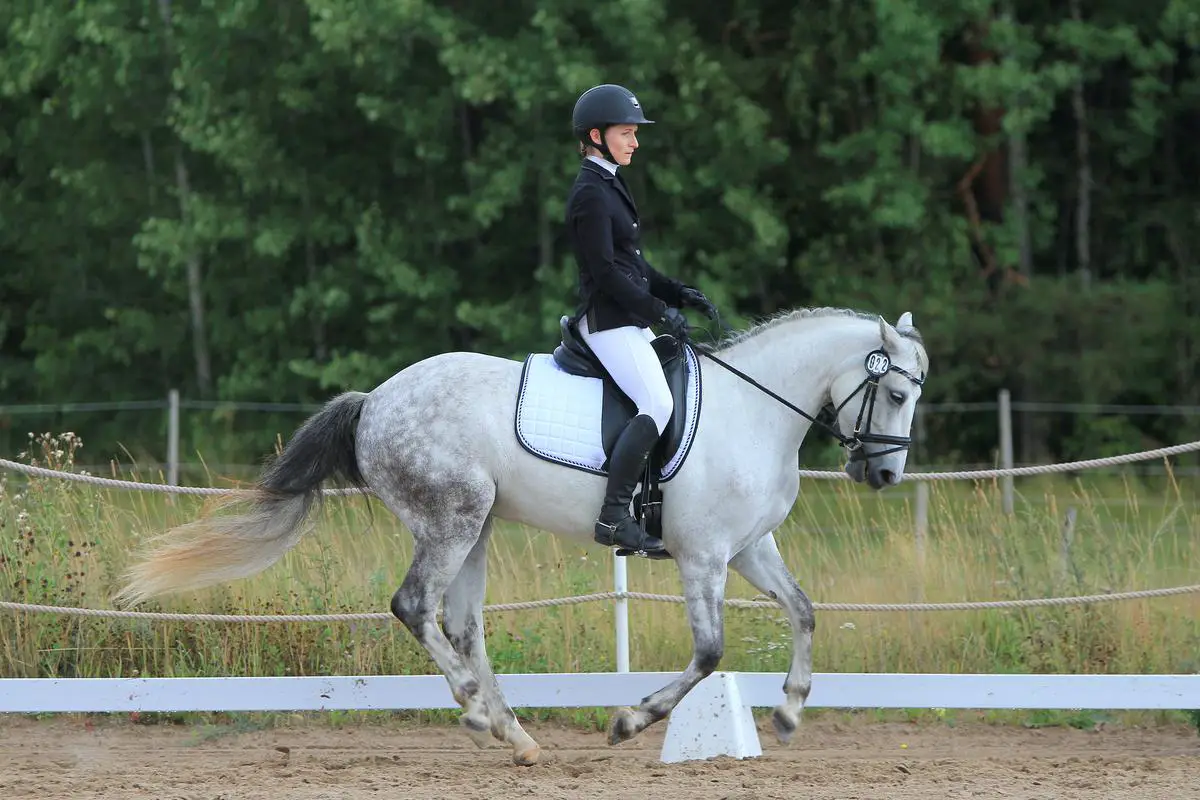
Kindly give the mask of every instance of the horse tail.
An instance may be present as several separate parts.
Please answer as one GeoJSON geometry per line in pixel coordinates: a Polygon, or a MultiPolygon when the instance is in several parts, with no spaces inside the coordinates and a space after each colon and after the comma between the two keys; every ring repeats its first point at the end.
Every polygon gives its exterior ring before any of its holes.
{"type": "Polygon", "coordinates": [[[116,595],[117,602],[129,606],[159,595],[190,590],[254,575],[274,564],[308,532],[303,524],[314,504],[321,499],[321,484],[330,477],[341,476],[355,487],[366,491],[366,484],[358,465],[355,447],[355,431],[367,394],[347,391],[334,398],[299,427],[276,460],[265,469],[249,495],[234,496],[223,501],[201,518],[170,530],[153,541],[142,561],[126,571],[126,584],[116,595]],[[217,517],[212,511],[241,507],[237,512],[217,517]]]}

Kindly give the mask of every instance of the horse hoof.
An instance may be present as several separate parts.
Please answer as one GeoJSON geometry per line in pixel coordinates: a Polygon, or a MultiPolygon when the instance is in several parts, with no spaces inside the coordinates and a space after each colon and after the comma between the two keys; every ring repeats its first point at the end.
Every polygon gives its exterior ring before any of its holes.
{"type": "Polygon", "coordinates": [[[607,742],[611,745],[615,745],[633,738],[640,730],[637,724],[636,712],[629,708],[620,708],[614,712],[607,742]]]}
{"type": "Polygon", "coordinates": [[[790,741],[798,725],[798,718],[796,714],[782,706],[775,708],[772,718],[772,723],[778,739],[782,744],[787,745],[790,741]]]}
{"type": "Polygon", "coordinates": [[[537,763],[540,758],[540,748],[536,745],[521,751],[514,751],[513,758],[514,764],[518,766],[531,766],[537,763]]]}
{"type": "Polygon", "coordinates": [[[478,748],[483,749],[487,748],[492,744],[493,736],[489,726],[486,721],[480,721],[468,716],[461,717],[461,725],[478,748]]]}

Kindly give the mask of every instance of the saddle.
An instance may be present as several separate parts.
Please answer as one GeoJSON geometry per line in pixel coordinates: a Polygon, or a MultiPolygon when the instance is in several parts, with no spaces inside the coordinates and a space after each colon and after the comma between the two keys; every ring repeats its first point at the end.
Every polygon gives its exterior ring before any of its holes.
{"type": "MultiPolygon", "coordinates": [[[[634,496],[633,513],[648,533],[661,537],[662,492],[659,486],[659,480],[664,466],[673,459],[684,441],[687,431],[689,394],[688,389],[689,370],[685,344],[669,334],[662,334],[653,339],[651,344],[663,369],[673,400],[673,411],[661,436],[650,452],[643,477],[641,491],[634,496]]],[[[613,381],[601,363],[579,335],[576,325],[569,317],[563,316],[560,321],[562,339],[551,355],[557,366],[563,371],[576,376],[600,379],[603,385],[602,396],[601,438],[605,458],[605,469],[616,441],[625,426],[637,412],[635,404],[613,381]]]]}

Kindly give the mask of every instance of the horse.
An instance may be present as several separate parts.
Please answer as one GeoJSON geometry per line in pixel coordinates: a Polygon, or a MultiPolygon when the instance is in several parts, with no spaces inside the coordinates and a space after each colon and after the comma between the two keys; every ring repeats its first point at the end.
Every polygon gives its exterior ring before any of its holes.
{"type": "MultiPolygon", "coordinates": [[[[486,654],[482,620],[488,541],[497,518],[590,544],[604,489],[603,469],[577,468],[534,453],[514,432],[527,363],[477,352],[450,352],[431,356],[403,368],[368,393],[345,390],[300,425],[277,457],[265,466],[249,496],[227,501],[238,513],[209,513],[163,534],[128,572],[115,600],[127,608],[159,595],[245,578],[270,567],[306,533],[304,522],[327,479],[347,480],[357,491],[372,492],[412,533],[414,558],[389,608],[437,664],[461,709],[460,724],[480,748],[493,738],[510,746],[514,764],[536,764],[541,748],[519,723],[503,695],[486,654]]],[[[922,338],[906,311],[894,326],[878,315],[842,308],[803,308],[778,314],[707,344],[688,342],[690,386],[698,392],[686,456],[662,485],[661,534],[680,575],[693,642],[691,660],[680,674],[634,708],[615,709],[607,737],[610,746],[626,741],[667,716],[693,687],[717,668],[724,654],[723,611],[728,569],[733,569],[787,612],[793,639],[791,661],[772,720],[776,736],[787,745],[799,722],[812,685],[812,638],[816,623],[811,602],[782,559],[773,533],[793,508],[799,492],[798,450],[814,423],[834,434],[849,453],[844,469],[851,480],[878,490],[901,482],[914,415],[929,364],[922,338]],[[819,422],[820,411],[831,411],[833,423],[819,422]]],[[[595,391],[590,406],[592,433],[600,421],[595,391]]],[[[598,379],[571,374],[587,390],[598,379]]]]}

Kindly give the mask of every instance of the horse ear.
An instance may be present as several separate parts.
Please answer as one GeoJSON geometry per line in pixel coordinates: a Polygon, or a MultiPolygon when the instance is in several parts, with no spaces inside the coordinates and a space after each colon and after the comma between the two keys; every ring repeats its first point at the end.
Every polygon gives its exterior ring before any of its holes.
{"type": "Polygon", "coordinates": [[[891,325],[880,315],[880,332],[884,348],[887,352],[895,353],[903,348],[903,340],[896,328],[891,325]]]}
{"type": "Polygon", "coordinates": [[[895,327],[898,331],[913,330],[913,320],[911,312],[905,311],[900,317],[895,327]]]}

